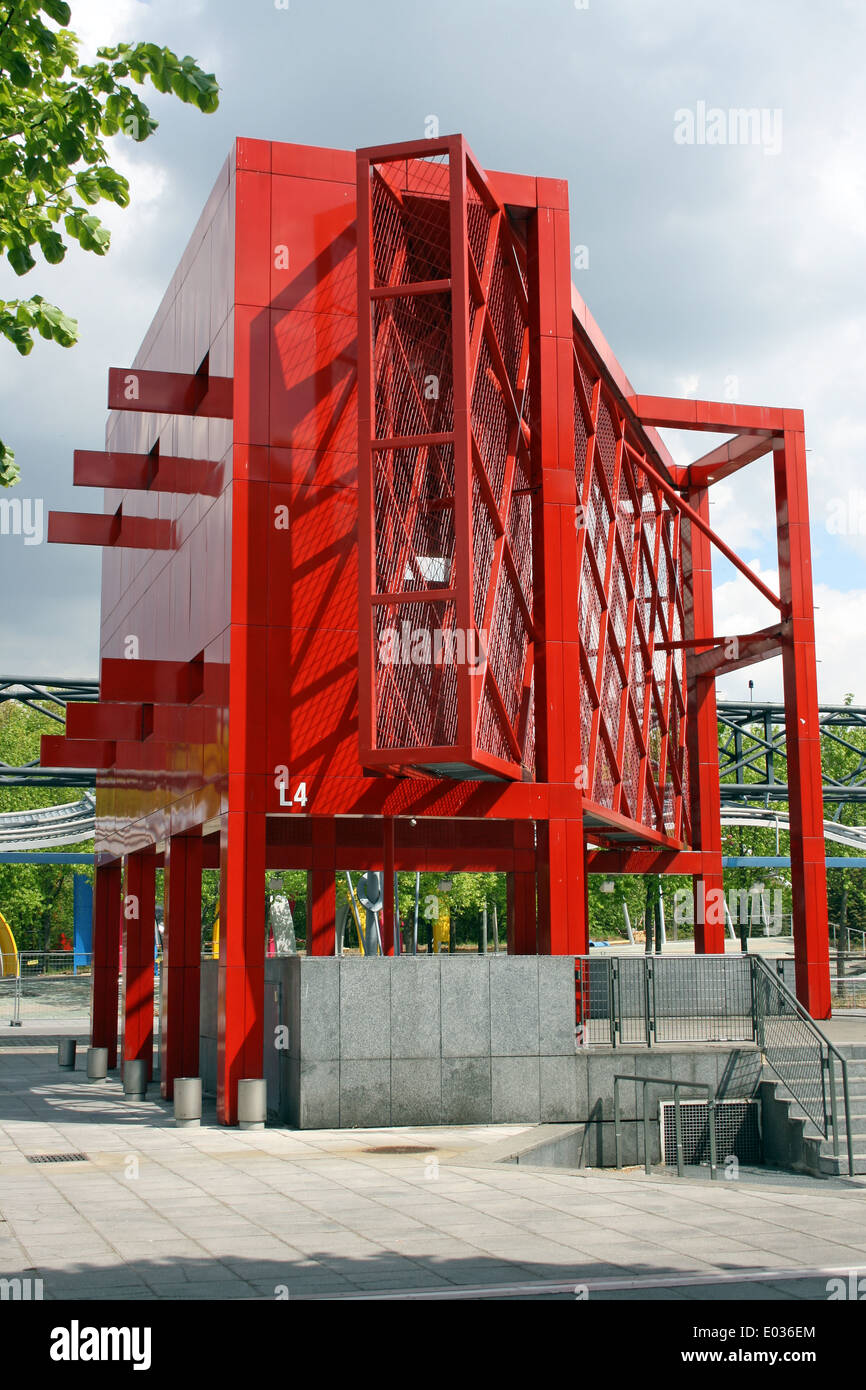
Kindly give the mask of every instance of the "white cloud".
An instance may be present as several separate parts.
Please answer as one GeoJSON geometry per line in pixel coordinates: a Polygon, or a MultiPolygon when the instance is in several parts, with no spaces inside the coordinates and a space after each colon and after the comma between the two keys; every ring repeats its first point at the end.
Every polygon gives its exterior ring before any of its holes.
{"type": "MultiPolygon", "coordinates": [[[[841,703],[847,693],[853,692],[856,703],[866,703],[866,589],[841,590],[819,582],[814,590],[816,645],[819,702],[827,704],[841,703]]],[[[715,631],[720,634],[737,636],[772,624],[774,611],[743,575],[736,576],[714,588],[715,631]]],[[[754,698],[781,702],[783,695],[781,660],[776,658],[738,671],[716,682],[719,699],[749,699],[748,683],[750,679],[755,682],[754,698]]],[[[763,570],[753,561],[751,567],[771,590],[778,592],[777,571],[763,570]]]]}

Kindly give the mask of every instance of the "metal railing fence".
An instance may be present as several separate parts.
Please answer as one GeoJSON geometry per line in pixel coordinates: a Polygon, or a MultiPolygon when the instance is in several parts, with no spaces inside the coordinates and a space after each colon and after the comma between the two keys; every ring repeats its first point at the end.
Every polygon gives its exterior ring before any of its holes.
{"type": "Polygon", "coordinates": [[[615,1074],[614,1082],[615,1163],[618,1170],[622,1168],[622,1122],[619,1083],[624,1082],[640,1084],[642,1099],[644,1160],[645,1173],[651,1174],[650,1139],[650,1108],[648,1086],[653,1085],[660,1086],[669,1091],[673,1089],[675,1112],[675,1135],[677,1168],[678,1176],[684,1176],[684,1163],[682,1122],[680,1104],[680,1093],[681,1089],[701,1091],[707,1098],[707,1128],[711,1181],[717,1178],[716,1104],[715,1090],[707,1083],[684,1081],[673,1081],[669,1078],[664,1078],[626,1074],[615,1074]]]}
{"type": "Polygon", "coordinates": [[[854,1173],[854,1162],[847,1061],[844,1056],[802,1006],[777,973],[761,957],[753,956],[751,960],[755,1004],[756,1040],[767,1063],[823,1135],[832,1139],[834,1157],[838,1159],[840,1151],[840,1132],[836,1078],[837,1067],[841,1082],[849,1176],[854,1173]]]}
{"type": "Polygon", "coordinates": [[[847,1061],[844,1056],[800,1004],[782,978],[787,962],[775,961],[775,970],[761,955],[672,957],[642,956],[585,956],[574,959],[578,1036],[585,1045],[652,1046],[661,1043],[756,1043],[765,1061],[824,1137],[832,1139],[834,1157],[839,1157],[841,1137],[837,1084],[841,1082],[849,1174],[854,1171],[847,1061]]]}

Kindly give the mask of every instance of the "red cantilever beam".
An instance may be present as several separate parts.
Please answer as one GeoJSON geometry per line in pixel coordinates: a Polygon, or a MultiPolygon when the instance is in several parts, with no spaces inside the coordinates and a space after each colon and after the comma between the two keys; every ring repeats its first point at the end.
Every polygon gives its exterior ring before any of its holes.
{"type": "Polygon", "coordinates": [[[123,517],[119,510],[113,514],[107,515],[53,511],[49,513],[48,543],[66,543],[149,550],[169,550],[174,548],[174,524],[166,519],[130,516],[123,517]]]}
{"type": "Polygon", "coordinates": [[[76,450],[74,454],[73,480],[76,485],[126,490],[144,490],[185,494],[220,495],[221,470],[219,465],[207,460],[173,456],[131,453],[76,450]]]}
{"type": "Polygon", "coordinates": [[[102,658],[100,691],[104,701],[139,702],[166,704],[187,704],[203,693],[204,663],[194,661],[186,662],[113,658],[102,658]]]}
{"type": "Polygon", "coordinates": [[[233,378],[213,377],[203,375],[153,371],[136,368],[109,368],[108,408],[114,410],[129,410],[159,414],[196,415],[202,417],[231,419],[233,411],[233,378]]]}
{"type": "Polygon", "coordinates": [[[116,746],[113,740],[74,739],[58,735],[42,735],[40,761],[43,766],[49,766],[69,768],[108,768],[114,764],[116,755],[116,746]]]}
{"type": "Polygon", "coordinates": [[[67,737],[76,740],[140,740],[143,734],[143,706],[130,704],[112,704],[97,702],[93,703],[71,703],[67,706],[66,723],[67,737]]]}

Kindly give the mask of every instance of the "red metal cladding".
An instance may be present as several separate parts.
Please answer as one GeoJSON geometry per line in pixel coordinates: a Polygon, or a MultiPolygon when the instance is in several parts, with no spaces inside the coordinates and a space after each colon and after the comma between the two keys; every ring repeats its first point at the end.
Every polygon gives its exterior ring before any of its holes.
{"type": "Polygon", "coordinates": [[[459,775],[522,778],[532,775],[531,696],[534,631],[532,619],[531,477],[528,423],[529,319],[524,250],[461,137],[408,149],[359,151],[359,355],[361,611],[361,759],[367,764],[459,775]]]}

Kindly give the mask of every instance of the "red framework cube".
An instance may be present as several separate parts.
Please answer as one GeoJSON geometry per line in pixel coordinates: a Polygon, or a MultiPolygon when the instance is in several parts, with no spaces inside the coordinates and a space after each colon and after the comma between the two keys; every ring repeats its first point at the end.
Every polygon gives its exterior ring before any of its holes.
{"type": "MultiPolygon", "coordinates": [[[[75,482],[106,489],[101,513],[52,513],[48,539],[103,546],[101,703],[71,709],[65,738],[45,738],[45,762],[98,768],[93,1040],[116,1055],[117,951],[124,942],[124,1055],[143,1056],[150,1047],[154,869],[166,867],[162,1091],[198,1068],[199,890],[202,867],[221,868],[219,1117],[234,1122],[239,1078],[262,1075],[265,868],[308,870],[308,951],[335,951],[335,872],[371,868],[385,871],[384,946],[394,950],[394,870],[499,870],[509,873],[509,950],[577,954],[587,951],[586,872],[691,873],[699,905],[722,884],[715,677],[781,651],[787,716],[797,994],[817,1018],[830,1013],[827,915],[803,414],[797,411],[637,396],[572,284],[567,189],[562,181],[485,171],[459,136],[350,153],[248,139],[236,142],[132,366],[110,369],[106,450],[75,453],[75,482]],[[773,453],[781,592],[773,594],[709,527],[709,487],[767,453],[773,453]],[[759,633],[714,632],[710,559],[713,546],[748,576],[779,616],[759,633]],[[727,432],[731,441],[678,468],[655,427],[727,432]]],[[[711,915],[695,929],[697,951],[723,951],[723,924],[711,915]]]]}

